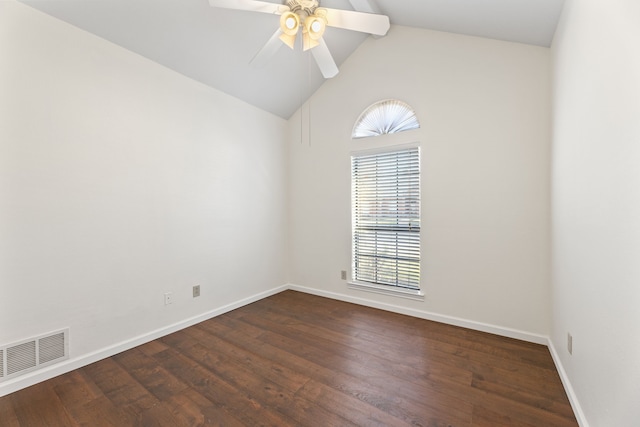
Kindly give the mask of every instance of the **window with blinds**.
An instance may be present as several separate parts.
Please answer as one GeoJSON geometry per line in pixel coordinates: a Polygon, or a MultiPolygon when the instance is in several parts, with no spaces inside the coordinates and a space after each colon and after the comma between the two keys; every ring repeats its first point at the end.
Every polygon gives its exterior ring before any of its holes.
{"type": "Polygon", "coordinates": [[[352,155],[352,162],[353,266],[353,278],[356,282],[374,284],[413,290],[420,290],[420,160],[419,147],[374,154],[352,155]]]}

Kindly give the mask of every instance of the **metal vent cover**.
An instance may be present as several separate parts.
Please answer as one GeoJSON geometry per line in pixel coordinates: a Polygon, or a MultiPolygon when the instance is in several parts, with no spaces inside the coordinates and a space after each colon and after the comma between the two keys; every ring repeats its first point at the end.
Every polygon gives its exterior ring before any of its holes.
{"type": "Polygon", "coordinates": [[[7,354],[7,376],[10,376],[18,372],[36,367],[36,342],[32,341],[6,348],[7,354]]]}
{"type": "Polygon", "coordinates": [[[69,329],[63,330],[18,342],[0,347],[0,381],[4,381],[59,362],[68,358],[68,341],[69,329]]]}
{"type": "Polygon", "coordinates": [[[45,337],[39,339],[39,364],[43,364],[65,357],[65,335],[63,331],[57,334],[45,337]]]}

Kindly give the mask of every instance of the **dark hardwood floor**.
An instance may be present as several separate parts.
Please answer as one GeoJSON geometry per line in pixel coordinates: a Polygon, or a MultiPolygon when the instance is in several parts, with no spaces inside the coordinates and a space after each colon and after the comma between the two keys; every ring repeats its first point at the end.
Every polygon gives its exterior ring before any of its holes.
{"type": "Polygon", "coordinates": [[[1,427],[110,426],[323,426],[398,426],[461,427],[466,426],[517,427],[578,426],[547,347],[290,291],[287,291],[53,379],[0,398],[0,423],[1,427]]]}

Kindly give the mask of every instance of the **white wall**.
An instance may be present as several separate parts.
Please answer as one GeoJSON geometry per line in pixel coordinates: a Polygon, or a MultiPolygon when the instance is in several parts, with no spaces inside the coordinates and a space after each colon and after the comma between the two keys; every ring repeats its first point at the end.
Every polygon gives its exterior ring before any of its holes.
{"type": "Polygon", "coordinates": [[[631,426],[640,423],[640,224],[640,3],[636,0],[568,0],[553,46],[554,80],[553,189],[553,343],[590,426],[631,426]],[[567,333],[573,334],[573,356],[567,354],[567,333]]]}
{"type": "Polygon", "coordinates": [[[285,284],[287,218],[285,121],[186,78],[123,49],[15,2],[0,1],[0,345],[70,326],[71,357],[75,359],[285,284]],[[199,282],[203,295],[196,300],[191,298],[191,287],[199,282]],[[174,305],[163,306],[163,293],[173,291],[174,305]]]}
{"type": "Polygon", "coordinates": [[[550,304],[549,236],[550,70],[550,49],[472,37],[394,26],[385,38],[367,40],[342,66],[339,75],[321,87],[301,112],[290,119],[290,282],[321,293],[389,305],[416,315],[456,318],[540,337],[549,334],[550,304]],[[348,289],[339,272],[350,269],[350,151],[378,145],[420,141],[422,150],[423,289],[426,295],[424,303],[348,289]],[[414,107],[423,127],[419,130],[368,140],[350,140],[352,126],[362,111],[375,101],[397,97],[414,107]]]}

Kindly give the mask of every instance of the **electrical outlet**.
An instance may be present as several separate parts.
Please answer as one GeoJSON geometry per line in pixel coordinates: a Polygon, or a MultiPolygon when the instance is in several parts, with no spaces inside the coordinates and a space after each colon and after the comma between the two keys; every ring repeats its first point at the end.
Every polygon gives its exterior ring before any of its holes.
{"type": "Polygon", "coordinates": [[[567,348],[570,355],[572,355],[573,349],[573,338],[571,334],[569,332],[567,335],[567,348]]]}
{"type": "Polygon", "coordinates": [[[347,271],[343,270],[341,272],[341,279],[343,280],[347,280],[347,271]]]}
{"type": "Polygon", "coordinates": [[[200,285],[194,285],[192,290],[193,298],[199,297],[200,295],[200,285]]]}
{"type": "Polygon", "coordinates": [[[164,294],[164,303],[165,305],[169,305],[173,303],[173,297],[172,292],[168,292],[164,294]]]}

